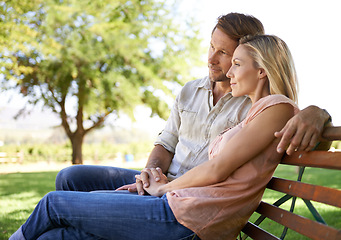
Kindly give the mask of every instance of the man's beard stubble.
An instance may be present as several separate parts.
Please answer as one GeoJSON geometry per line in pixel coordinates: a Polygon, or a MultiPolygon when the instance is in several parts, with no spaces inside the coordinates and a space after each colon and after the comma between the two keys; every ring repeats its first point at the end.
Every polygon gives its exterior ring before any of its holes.
{"type": "Polygon", "coordinates": [[[227,78],[226,75],[221,75],[218,77],[214,78],[210,75],[212,74],[209,74],[209,78],[211,82],[221,82],[230,81],[230,78],[227,78]]]}
{"type": "Polygon", "coordinates": [[[226,73],[224,74],[220,68],[221,72],[219,75],[215,74],[212,74],[211,71],[211,67],[213,67],[213,65],[209,64],[208,66],[209,74],[209,78],[212,83],[215,82],[221,82],[230,81],[230,78],[227,78],[226,73]]]}

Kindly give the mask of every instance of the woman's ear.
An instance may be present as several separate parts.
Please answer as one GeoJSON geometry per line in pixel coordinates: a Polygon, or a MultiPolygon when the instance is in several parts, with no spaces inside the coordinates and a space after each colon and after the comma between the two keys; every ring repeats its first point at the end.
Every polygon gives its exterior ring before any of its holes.
{"type": "Polygon", "coordinates": [[[267,75],[264,69],[263,68],[259,68],[259,74],[258,72],[259,76],[259,79],[265,78],[267,75]]]}

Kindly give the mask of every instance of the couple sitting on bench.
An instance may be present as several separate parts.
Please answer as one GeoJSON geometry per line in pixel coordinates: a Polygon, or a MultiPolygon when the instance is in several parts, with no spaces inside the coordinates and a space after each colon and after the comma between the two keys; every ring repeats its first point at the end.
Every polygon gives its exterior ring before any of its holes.
{"type": "Polygon", "coordinates": [[[187,83],[177,97],[164,131],[159,135],[146,167],[142,172],[111,167],[89,166],[72,166],[61,171],[56,178],[56,191],[47,194],[38,204],[29,218],[10,239],[163,239],[235,239],[259,204],[266,186],[270,180],[285,151],[290,155],[296,150],[312,150],[330,117],[326,111],[313,106],[300,111],[297,106],[296,73],[291,54],[285,42],[276,36],[264,35],[263,27],[259,20],[251,16],[233,13],[220,17],[212,33],[208,57],[209,77],[187,83]],[[110,194],[96,190],[116,190],[110,194]]]}

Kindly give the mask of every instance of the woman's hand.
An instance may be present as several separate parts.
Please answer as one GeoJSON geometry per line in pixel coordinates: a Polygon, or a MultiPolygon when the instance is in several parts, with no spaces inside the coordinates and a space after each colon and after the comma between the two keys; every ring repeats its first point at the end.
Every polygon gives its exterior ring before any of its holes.
{"type": "Polygon", "coordinates": [[[127,191],[134,193],[132,192],[137,192],[137,190],[136,183],[132,183],[134,184],[128,184],[120,187],[116,189],[116,191],[125,190],[129,190],[127,191]]]}
{"type": "MultiPolygon", "coordinates": [[[[160,197],[165,194],[165,190],[164,192],[163,187],[164,186],[169,182],[166,176],[163,174],[161,169],[160,168],[156,168],[156,171],[158,171],[160,175],[161,180],[156,181],[151,170],[149,169],[145,169],[145,171],[149,176],[149,186],[143,186],[143,189],[151,195],[154,196],[160,197]]],[[[142,182],[141,175],[136,175],[136,182],[142,182]]]]}

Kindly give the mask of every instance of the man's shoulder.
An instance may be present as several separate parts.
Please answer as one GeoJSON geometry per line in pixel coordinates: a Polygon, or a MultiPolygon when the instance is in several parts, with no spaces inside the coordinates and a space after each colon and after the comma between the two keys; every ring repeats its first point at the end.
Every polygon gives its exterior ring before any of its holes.
{"type": "Polygon", "coordinates": [[[203,99],[205,95],[207,95],[209,91],[210,82],[208,77],[198,79],[194,80],[188,82],[182,87],[180,92],[177,97],[178,101],[186,105],[190,103],[191,102],[196,101],[196,99],[203,99]]]}
{"type": "Polygon", "coordinates": [[[207,75],[206,77],[200,78],[193,80],[190,81],[184,84],[183,89],[190,88],[204,88],[209,89],[210,85],[209,78],[207,75]]]}

